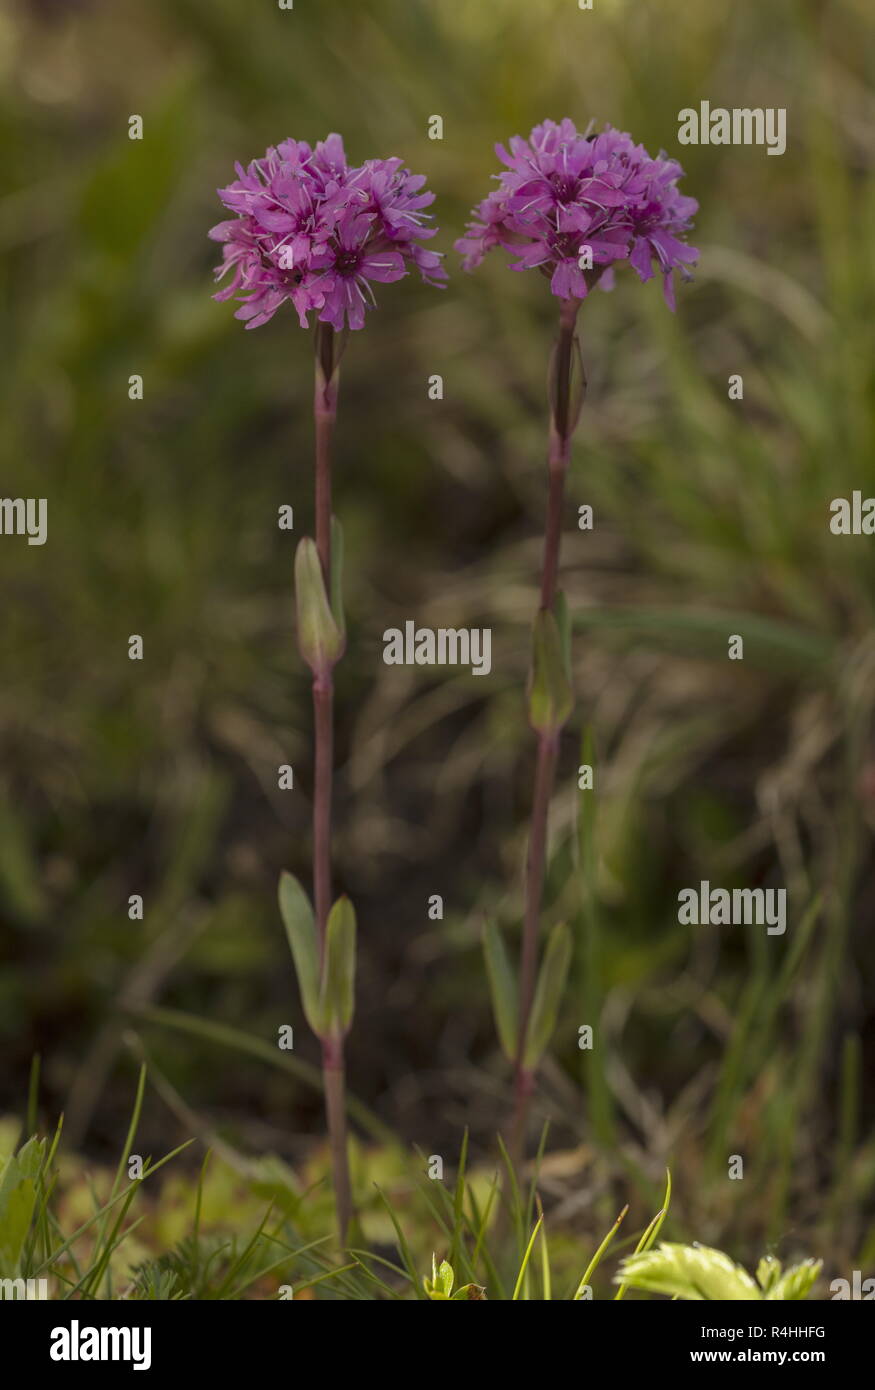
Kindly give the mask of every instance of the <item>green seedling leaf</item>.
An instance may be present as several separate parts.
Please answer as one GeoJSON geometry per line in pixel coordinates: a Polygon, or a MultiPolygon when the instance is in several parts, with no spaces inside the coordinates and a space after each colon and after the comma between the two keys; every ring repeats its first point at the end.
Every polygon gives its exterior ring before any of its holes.
{"type": "Polygon", "coordinates": [[[572,939],[567,924],[561,923],[555,926],[551,932],[539,975],[531,1012],[523,1059],[526,1068],[532,1070],[538,1065],[548,1045],[556,1024],[559,1006],[564,989],[572,953],[572,939]]]}
{"type": "Polygon", "coordinates": [[[321,1013],[319,955],[315,919],[308,897],[295,877],[287,872],[282,872],[279,885],[279,905],[293,959],[305,1015],[313,1031],[319,1036],[323,1030],[323,1018],[321,1013]]]}
{"type": "Polygon", "coordinates": [[[533,652],[528,694],[528,712],[530,725],[538,733],[556,735],[567,721],[573,707],[573,697],[568,677],[559,625],[552,612],[542,608],[536,615],[533,631],[533,652]]]}
{"type": "Polygon", "coordinates": [[[430,1280],[426,1275],[423,1280],[423,1286],[429,1299],[435,1301],[449,1301],[452,1297],[452,1292],[455,1278],[452,1266],[444,1259],[438,1267],[435,1255],[432,1259],[432,1276],[430,1280]]]}
{"type": "Polygon", "coordinates": [[[495,1022],[502,1050],[510,1061],[514,1061],[517,1047],[518,995],[516,980],[505,947],[501,931],[494,922],[487,922],[484,928],[483,943],[495,1022]]]}
{"type": "Polygon", "coordinates": [[[346,1034],[353,1021],[356,956],[356,915],[350,900],[344,895],[335,902],[329,914],[326,930],[324,961],[321,994],[321,1013],[330,1032],[346,1034]]]}
{"type": "Polygon", "coordinates": [[[303,659],[315,675],[324,674],[331,669],[342,654],[344,645],[342,634],[336,622],[327,596],[319,557],[315,542],[306,536],[298,546],[295,561],[295,590],[299,649],[303,659]]]}

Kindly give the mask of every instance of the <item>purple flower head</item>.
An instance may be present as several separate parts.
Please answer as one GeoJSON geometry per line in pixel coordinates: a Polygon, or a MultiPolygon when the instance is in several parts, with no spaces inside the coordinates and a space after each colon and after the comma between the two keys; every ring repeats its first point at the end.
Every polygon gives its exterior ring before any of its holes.
{"type": "Polygon", "coordinates": [[[236,297],[243,301],[235,316],[252,328],[265,324],[285,301],[291,301],[304,328],[311,311],[338,330],[363,328],[366,309],[375,303],[371,283],[396,281],[415,268],[426,283],[441,286],[447,277],[439,255],[421,244],[436,234],[426,210],[435,195],[422,191],[425,179],[404,168],[401,159],[371,160],[358,168],[347,164],[341,137],[333,133],[313,149],[307,143],[287,139],[245,168],[236,164],[237,180],[218,191],[223,204],[235,217],[212,228],[209,237],[223,244],[223,262],[216,272],[217,281],[230,273],[230,279],[213,297],[220,301],[236,297]]]}
{"type": "Polygon", "coordinates": [[[657,270],[663,275],[666,302],[674,309],[673,271],[678,268],[685,279],[692,278],[688,266],[697,260],[698,252],[683,240],[699,204],[677,190],[677,180],[684,175],[681,166],[661,153],[655,160],[628,135],[607,126],[600,134],[580,134],[570,119],[547,121],[533,129],[528,140],[514,135],[507,148],[497,144],[496,152],[506,169],[497,175],[498,187],[478,206],[465,236],[455,243],[468,271],[478,266],[488,250],[500,245],[518,258],[509,267],[518,271],[537,267],[550,277],[552,293],[563,299],[584,299],[594,284],[612,289],[615,263],[627,259],[644,282],[657,270]]]}

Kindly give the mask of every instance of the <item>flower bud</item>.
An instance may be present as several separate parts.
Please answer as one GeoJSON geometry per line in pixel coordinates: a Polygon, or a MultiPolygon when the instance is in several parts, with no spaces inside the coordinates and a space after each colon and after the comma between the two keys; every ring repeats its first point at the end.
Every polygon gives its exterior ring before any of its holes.
{"type": "Polygon", "coordinates": [[[316,676],[325,675],[343,654],[344,638],[333,613],[327,595],[317,548],[314,541],[307,537],[299,543],[295,560],[295,590],[299,649],[304,660],[316,676]]]}

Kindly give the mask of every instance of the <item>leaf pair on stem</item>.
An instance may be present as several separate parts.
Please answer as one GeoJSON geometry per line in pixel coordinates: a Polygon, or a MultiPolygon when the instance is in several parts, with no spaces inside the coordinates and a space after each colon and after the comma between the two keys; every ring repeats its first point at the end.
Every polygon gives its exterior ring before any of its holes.
{"type": "Polygon", "coordinates": [[[527,1072],[533,1072],[539,1064],[554,1032],[572,954],[571,933],[566,923],[559,923],[551,930],[539,973],[524,1045],[520,1050],[518,1035],[519,1013],[518,985],[515,972],[510,962],[501,931],[495,923],[488,922],[484,931],[484,949],[494,1015],[501,1047],[509,1061],[513,1064],[521,1051],[522,1064],[527,1072]]]}
{"type": "Polygon", "coordinates": [[[287,871],[282,873],[279,886],[279,904],[297,975],[305,1017],[319,1039],[344,1037],[353,1022],[356,955],[356,918],[354,909],[347,896],[341,896],[334,904],[328,917],[324,945],[321,951],[314,913],[309,899],[297,879],[287,871]]]}

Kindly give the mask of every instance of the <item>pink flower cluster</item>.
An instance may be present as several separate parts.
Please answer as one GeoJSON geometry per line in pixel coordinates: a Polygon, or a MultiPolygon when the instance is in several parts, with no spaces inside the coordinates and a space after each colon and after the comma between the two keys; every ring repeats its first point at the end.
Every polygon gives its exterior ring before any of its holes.
{"type": "Polygon", "coordinates": [[[223,245],[223,259],[215,278],[232,277],[214,297],[222,301],[236,296],[244,301],[235,314],[251,329],[266,323],[287,299],[292,303],[304,328],[311,310],[337,330],[362,328],[367,308],[375,303],[370,283],[398,281],[414,267],[428,284],[441,285],[447,278],[439,255],[421,245],[437,231],[425,225],[431,216],[423,211],[435,198],[423,188],[426,177],[410,174],[399,158],[371,160],[359,167],[348,166],[341,137],[334,133],[314,148],[289,138],[243,169],[238,163],[236,180],[218,192],[222,202],[236,217],[212,227],[209,236],[223,245]]]}
{"type": "Polygon", "coordinates": [[[685,279],[691,278],[688,266],[697,260],[698,252],[683,240],[699,204],[692,198],[682,195],[675,185],[684,172],[678,162],[661,154],[655,160],[627,134],[607,126],[600,134],[580,134],[570,119],[559,122],[547,121],[533,129],[528,140],[515,136],[510,141],[510,152],[498,144],[495,151],[507,168],[497,177],[499,186],[475,209],[475,219],[456,245],[469,271],[479,264],[488,250],[499,245],[517,256],[510,269],[538,268],[550,276],[552,292],[562,299],[584,299],[594,282],[611,289],[614,263],[627,259],[643,282],[652,277],[655,268],[663,275],[665,298],[670,308],[674,308],[673,271],[678,268],[685,279]]]}

